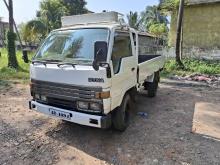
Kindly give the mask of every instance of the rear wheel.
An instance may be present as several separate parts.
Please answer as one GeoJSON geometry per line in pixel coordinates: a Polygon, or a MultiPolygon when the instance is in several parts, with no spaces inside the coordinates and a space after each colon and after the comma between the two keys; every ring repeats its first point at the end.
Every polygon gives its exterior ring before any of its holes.
{"type": "Polygon", "coordinates": [[[123,100],[121,105],[117,108],[116,109],[113,114],[112,122],[115,129],[119,131],[125,131],[129,124],[130,120],[131,110],[132,104],[131,100],[130,95],[126,94],[123,100]]]}
{"type": "Polygon", "coordinates": [[[148,91],[148,97],[155,97],[157,93],[158,85],[158,84],[160,80],[160,75],[159,71],[154,73],[154,77],[153,82],[145,82],[144,87],[146,88],[144,89],[148,91]]]}

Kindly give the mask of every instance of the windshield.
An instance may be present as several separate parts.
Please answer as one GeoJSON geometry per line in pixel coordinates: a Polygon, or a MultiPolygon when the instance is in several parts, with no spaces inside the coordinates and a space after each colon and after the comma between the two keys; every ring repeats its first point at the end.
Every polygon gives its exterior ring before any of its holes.
{"type": "Polygon", "coordinates": [[[108,43],[108,36],[109,30],[105,29],[75,29],[77,30],[60,31],[54,32],[49,36],[41,47],[38,52],[34,58],[34,60],[40,60],[45,61],[49,60],[63,62],[69,62],[77,64],[91,64],[94,60],[94,46],[96,41],[104,41],[108,43]]]}

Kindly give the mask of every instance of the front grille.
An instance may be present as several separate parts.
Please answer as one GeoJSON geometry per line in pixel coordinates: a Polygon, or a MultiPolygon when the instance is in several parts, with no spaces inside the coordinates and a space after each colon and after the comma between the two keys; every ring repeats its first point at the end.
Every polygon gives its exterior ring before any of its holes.
{"type": "Polygon", "coordinates": [[[58,83],[50,82],[35,80],[31,80],[32,83],[31,88],[31,92],[33,96],[35,93],[46,96],[46,97],[51,99],[58,100],[59,104],[63,101],[63,103],[81,101],[88,101],[102,103],[102,100],[98,99],[95,98],[95,93],[97,92],[101,92],[102,90],[101,88],[97,87],[88,87],[65,84],[62,84],[58,83]]]}
{"type": "Polygon", "coordinates": [[[58,99],[54,98],[47,98],[47,103],[48,105],[64,109],[74,111],[78,110],[77,109],[76,100],[75,102],[71,101],[58,99]]]}

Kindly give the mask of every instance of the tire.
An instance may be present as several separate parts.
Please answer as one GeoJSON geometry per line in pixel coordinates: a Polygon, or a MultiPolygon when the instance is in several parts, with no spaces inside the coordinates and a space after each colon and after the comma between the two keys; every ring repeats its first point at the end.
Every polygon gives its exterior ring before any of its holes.
{"type": "Polygon", "coordinates": [[[132,101],[131,100],[130,95],[126,94],[121,104],[118,108],[116,108],[113,114],[112,123],[113,123],[113,127],[117,130],[122,132],[126,130],[126,129],[129,125],[131,112],[132,105],[132,101]]]}
{"type": "Polygon", "coordinates": [[[148,82],[144,84],[145,88],[146,91],[147,89],[148,93],[148,97],[155,97],[157,93],[158,85],[158,84],[160,80],[160,75],[159,71],[154,73],[154,77],[153,82],[148,82]]]}

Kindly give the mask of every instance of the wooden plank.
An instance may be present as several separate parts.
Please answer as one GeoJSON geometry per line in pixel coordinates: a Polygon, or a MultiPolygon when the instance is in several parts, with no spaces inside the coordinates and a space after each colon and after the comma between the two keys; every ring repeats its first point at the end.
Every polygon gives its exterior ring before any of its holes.
{"type": "Polygon", "coordinates": [[[195,133],[203,135],[208,137],[220,139],[220,104],[216,104],[203,102],[198,102],[197,104],[196,102],[195,108],[193,121],[193,125],[192,132],[195,133]]]}

